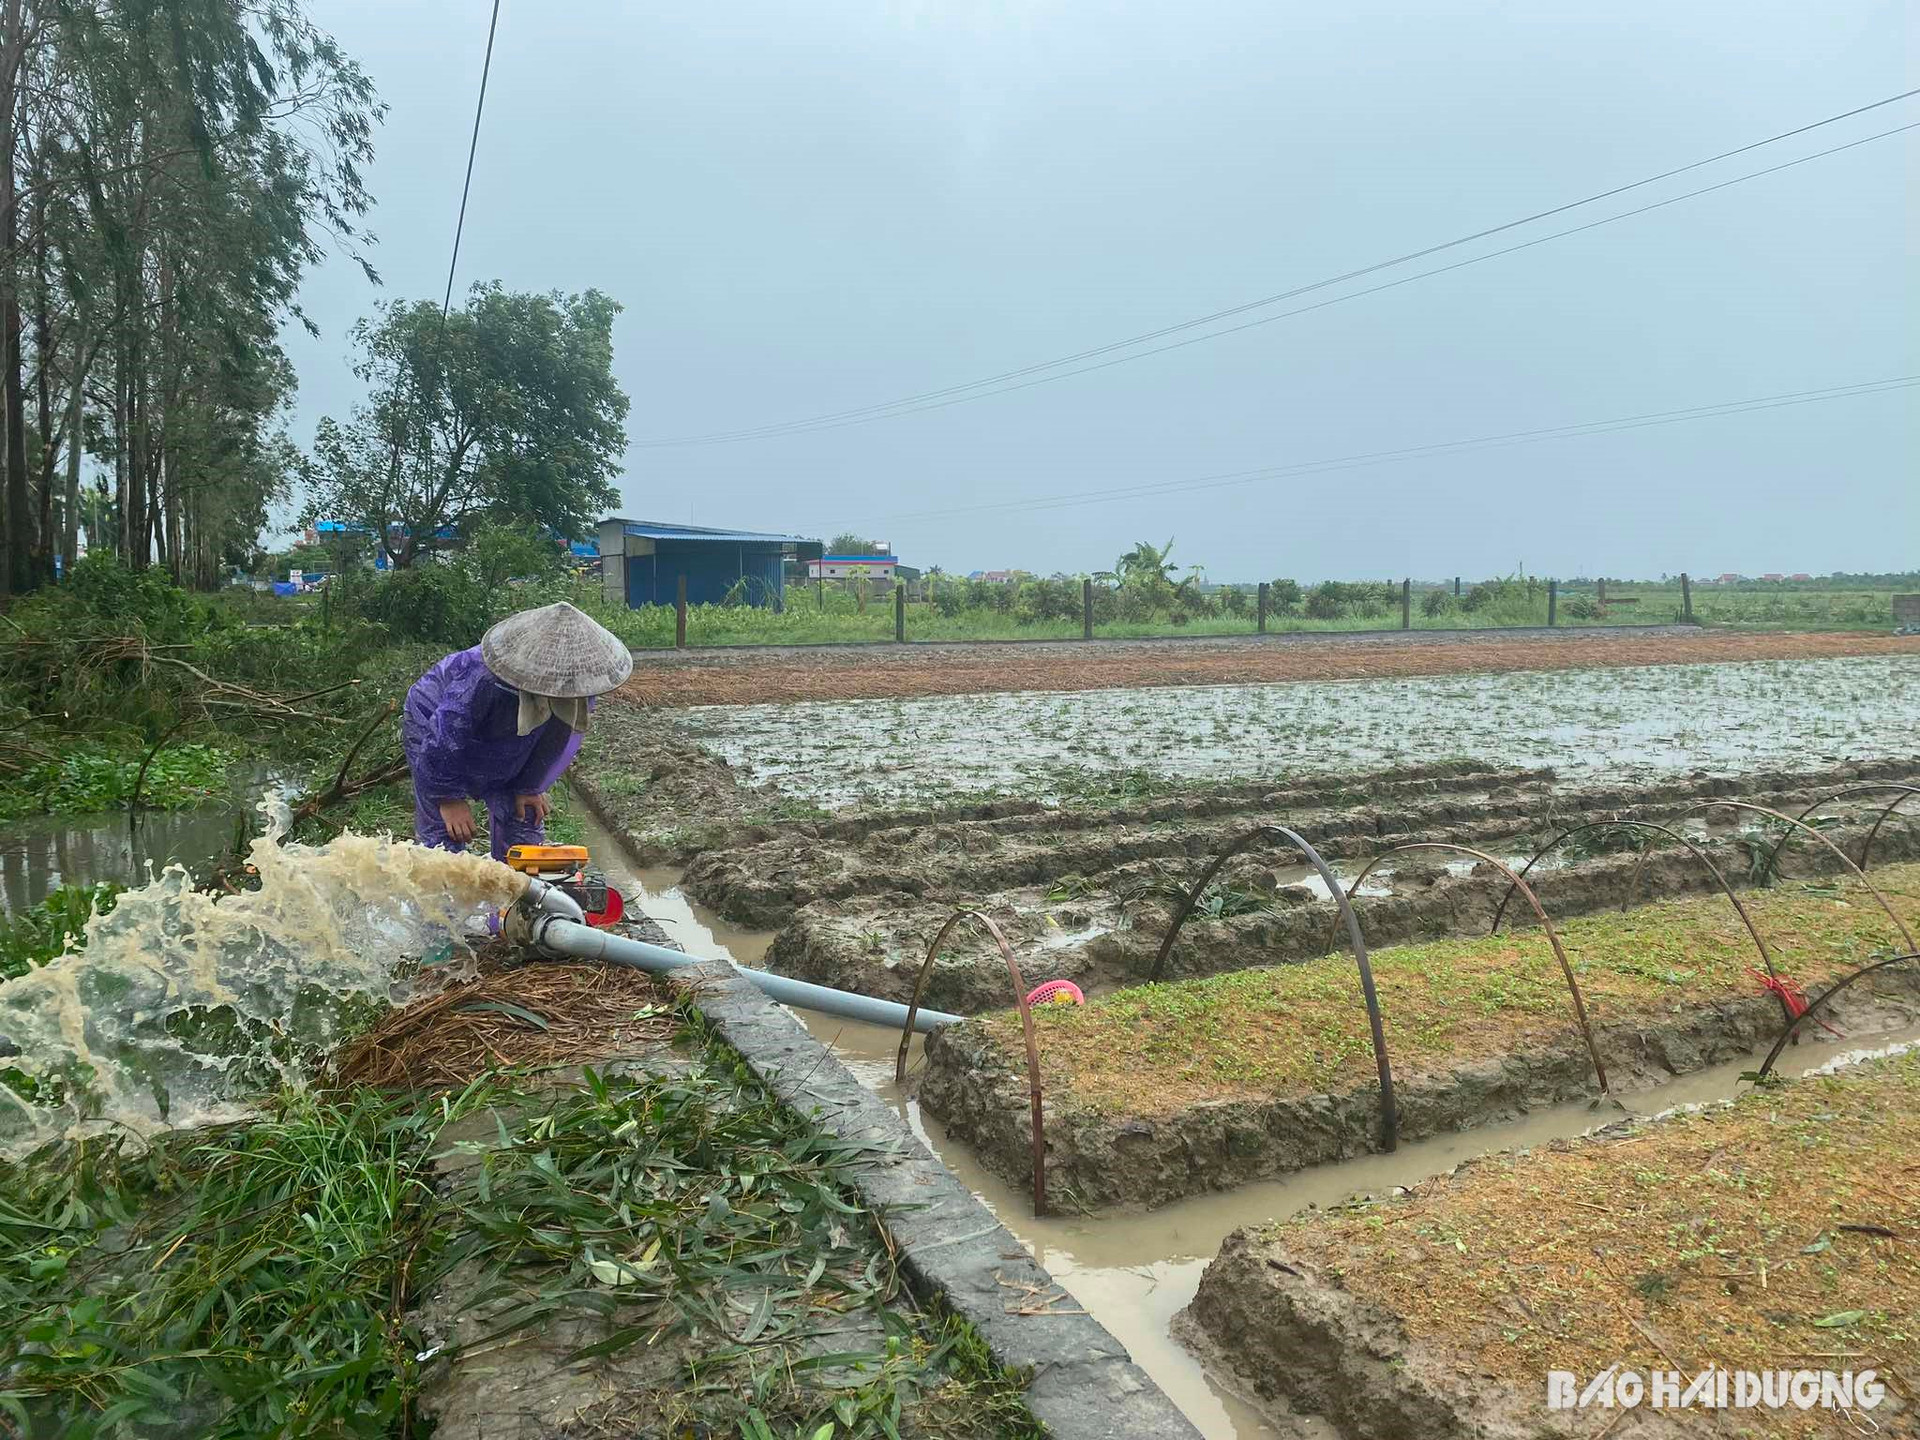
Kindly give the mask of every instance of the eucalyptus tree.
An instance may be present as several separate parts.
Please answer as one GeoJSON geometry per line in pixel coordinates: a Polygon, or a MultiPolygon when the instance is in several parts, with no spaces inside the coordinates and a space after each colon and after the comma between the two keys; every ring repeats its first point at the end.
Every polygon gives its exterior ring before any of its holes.
{"type": "Polygon", "coordinates": [[[294,381],[275,340],[282,323],[302,320],[295,298],[301,274],[332,244],[365,263],[366,168],[382,107],[361,70],[289,0],[0,0],[0,253],[0,405],[5,424],[0,591],[27,588],[48,578],[56,550],[71,559],[80,509],[80,445],[112,470],[112,534],[88,533],[140,568],[157,554],[178,577],[212,584],[219,556],[285,482],[288,452],[274,432],[294,381]]]}

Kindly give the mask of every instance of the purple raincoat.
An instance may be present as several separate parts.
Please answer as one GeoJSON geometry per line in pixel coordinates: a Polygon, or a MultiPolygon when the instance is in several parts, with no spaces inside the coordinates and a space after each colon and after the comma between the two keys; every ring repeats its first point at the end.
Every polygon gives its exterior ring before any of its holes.
{"type": "Polygon", "coordinates": [[[544,827],[538,820],[517,818],[513,809],[516,796],[542,794],[563,774],[580,747],[582,737],[556,716],[525,736],[517,735],[518,693],[491,675],[478,646],[450,655],[435,664],[410,688],[404,710],[403,739],[416,794],[416,839],[424,845],[457,850],[463,848],[450,840],[437,806],[446,801],[474,798],[486,803],[492,855],[502,860],[512,844],[544,844],[544,827]]]}

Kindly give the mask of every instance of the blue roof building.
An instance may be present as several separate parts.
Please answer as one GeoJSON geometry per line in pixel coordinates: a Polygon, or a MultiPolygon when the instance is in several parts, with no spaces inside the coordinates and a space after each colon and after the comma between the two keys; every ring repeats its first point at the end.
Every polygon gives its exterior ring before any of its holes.
{"type": "Polygon", "coordinates": [[[634,607],[652,604],[673,605],[684,577],[688,604],[717,604],[735,593],[753,605],[783,609],[786,559],[810,560],[821,556],[822,542],[791,535],[719,529],[611,517],[600,522],[597,537],[606,595],[634,607]]]}

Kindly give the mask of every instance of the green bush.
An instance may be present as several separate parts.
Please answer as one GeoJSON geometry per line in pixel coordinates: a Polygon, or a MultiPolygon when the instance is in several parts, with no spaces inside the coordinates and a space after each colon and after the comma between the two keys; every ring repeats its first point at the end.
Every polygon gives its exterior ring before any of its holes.
{"type": "Polygon", "coordinates": [[[382,626],[393,638],[465,648],[477,642],[483,632],[499,617],[498,600],[467,568],[455,563],[421,563],[383,578],[367,588],[357,601],[361,614],[382,626]]]}
{"type": "MultiPolygon", "coordinates": [[[[72,814],[120,809],[130,801],[144,754],[89,745],[74,749],[55,760],[33,765],[11,780],[0,793],[0,821],[41,814],[72,814]]],[[[229,753],[205,744],[171,744],[155,754],[141,783],[141,804],[156,809],[188,808],[225,793],[229,753]]]]}
{"type": "Polygon", "coordinates": [[[1595,618],[1598,608],[1594,599],[1583,595],[1573,595],[1558,604],[1558,608],[1567,618],[1579,620],[1589,620],[1595,618]]]}
{"type": "Polygon", "coordinates": [[[1326,581],[1309,589],[1304,599],[1304,612],[1308,618],[1326,620],[1336,619],[1346,613],[1348,602],[1346,593],[1348,588],[1340,582],[1326,581]]]}
{"type": "Polygon", "coordinates": [[[190,642],[202,634],[213,618],[207,602],[173,584],[165,570],[151,568],[136,572],[123,567],[112,555],[100,554],[82,557],[64,582],[33,597],[14,618],[28,632],[58,626],[73,634],[100,635],[139,634],[155,645],[190,642]]]}
{"type": "Polygon", "coordinates": [[[391,638],[462,648],[473,646],[493,623],[513,612],[559,599],[564,570],[559,544],[530,525],[486,525],[476,529],[462,550],[419,561],[413,566],[354,586],[347,601],[360,615],[381,625],[391,638]]]}
{"type": "Polygon", "coordinates": [[[1437,618],[1450,612],[1454,605],[1454,597],[1446,589],[1436,589],[1427,591],[1421,602],[1421,612],[1429,618],[1437,618]]]}

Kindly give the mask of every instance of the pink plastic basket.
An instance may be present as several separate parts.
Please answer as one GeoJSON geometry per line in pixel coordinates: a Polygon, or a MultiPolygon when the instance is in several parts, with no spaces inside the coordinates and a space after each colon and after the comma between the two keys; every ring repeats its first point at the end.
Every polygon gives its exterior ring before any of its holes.
{"type": "Polygon", "coordinates": [[[1063,1003],[1082,1005],[1086,1002],[1083,993],[1077,985],[1068,980],[1056,979],[1042,984],[1032,990],[1026,998],[1029,1007],[1045,1003],[1063,1003]]]}

